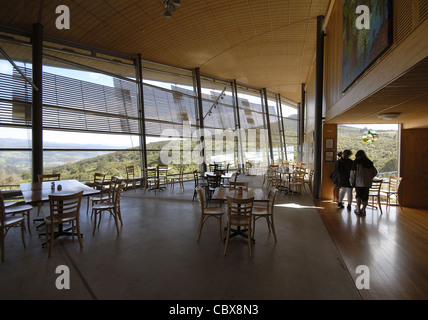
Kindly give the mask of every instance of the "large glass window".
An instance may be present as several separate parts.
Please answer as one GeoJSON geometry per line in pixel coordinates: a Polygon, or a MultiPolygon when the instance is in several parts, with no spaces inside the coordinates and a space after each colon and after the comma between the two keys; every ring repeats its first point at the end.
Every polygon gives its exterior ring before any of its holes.
{"type": "Polygon", "coordinates": [[[143,62],[143,82],[145,127],[147,158],[147,167],[155,167],[159,164],[168,164],[170,168],[168,173],[173,175],[179,172],[180,166],[184,166],[184,173],[190,173],[199,168],[197,159],[192,159],[192,152],[195,150],[193,155],[198,154],[196,138],[192,137],[197,127],[196,95],[193,84],[193,77],[192,72],[185,70],[156,65],[148,62],[143,62]]]}
{"type": "Polygon", "coordinates": [[[93,58],[87,58],[80,56],[79,63],[75,62],[76,55],[59,51],[46,44],[43,68],[43,149],[44,173],[61,173],[61,179],[77,179],[81,181],[91,181],[95,172],[105,173],[107,177],[114,175],[121,177],[126,177],[125,169],[126,165],[135,165],[137,174],[141,168],[141,155],[142,150],[139,143],[139,124],[140,120],[136,83],[134,78],[135,68],[132,62],[120,63],[112,60],[100,59],[96,65],[102,69],[95,68],[93,58]]]}
{"type": "MultiPolygon", "coordinates": [[[[142,60],[143,90],[142,103],[140,104],[134,59],[117,58],[79,48],[74,48],[44,41],[43,74],[43,162],[44,173],[61,173],[62,179],[92,180],[95,172],[124,177],[126,165],[135,165],[137,174],[142,171],[144,155],[149,168],[161,164],[168,164],[172,170],[168,174],[176,174],[182,164],[187,174],[199,168],[203,160],[207,163],[221,162],[233,169],[249,161],[265,168],[270,161],[271,151],[275,161],[286,158],[294,160],[297,146],[297,110],[295,104],[272,93],[267,93],[268,107],[264,106],[264,100],[261,89],[235,84],[230,80],[224,80],[205,75],[200,77],[202,110],[199,115],[199,98],[197,94],[195,72],[149,62],[142,60]],[[199,128],[202,118],[204,126],[203,132],[199,128]],[[272,143],[272,151],[269,144],[269,133],[272,143]]],[[[32,86],[20,72],[28,78],[32,77],[31,50],[30,38],[15,36],[0,41],[1,48],[8,52],[20,71],[16,70],[8,60],[0,58],[0,185],[19,187],[19,183],[31,181],[31,126],[32,86]]]]}
{"type": "Polygon", "coordinates": [[[214,163],[220,163],[224,166],[236,167],[238,163],[235,134],[236,132],[236,116],[232,83],[205,76],[201,78],[202,104],[202,116],[204,120],[204,134],[205,160],[207,164],[214,163]]]}
{"type": "Polygon", "coordinates": [[[268,136],[266,121],[264,115],[265,113],[263,109],[261,94],[260,90],[255,89],[242,86],[238,86],[237,90],[240,126],[243,137],[242,142],[244,163],[250,162],[258,166],[267,166],[269,153],[268,136]]]}
{"type": "Polygon", "coordinates": [[[338,152],[347,149],[351,150],[353,153],[352,160],[357,150],[364,150],[369,158],[373,161],[374,165],[378,171],[378,177],[388,179],[389,175],[398,176],[398,170],[399,156],[398,152],[399,148],[399,135],[398,124],[391,124],[387,125],[383,124],[362,124],[360,125],[338,125],[337,137],[338,135],[337,148],[338,152]],[[363,139],[364,134],[369,131],[376,132],[378,136],[376,140],[370,141],[363,139]]]}
{"type": "Polygon", "coordinates": [[[283,122],[284,134],[284,144],[286,148],[287,160],[297,161],[298,132],[298,107],[296,103],[282,97],[281,98],[281,113],[283,122]]]}
{"type": "MultiPolygon", "coordinates": [[[[0,54],[0,184],[3,189],[19,189],[19,183],[31,181],[31,172],[32,168],[31,157],[31,114],[32,86],[21,74],[4,55],[0,54]]],[[[30,39],[23,37],[19,37],[14,41],[0,40],[0,46],[7,55],[25,76],[31,79],[31,54],[30,39]]]]}

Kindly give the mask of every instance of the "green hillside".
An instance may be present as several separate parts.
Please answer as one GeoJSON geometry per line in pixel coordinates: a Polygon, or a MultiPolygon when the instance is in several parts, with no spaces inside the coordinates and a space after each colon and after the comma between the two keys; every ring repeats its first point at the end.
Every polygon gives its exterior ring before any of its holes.
{"type": "Polygon", "coordinates": [[[378,140],[371,144],[364,143],[362,136],[365,131],[367,131],[367,128],[362,129],[341,125],[343,126],[338,126],[338,135],[337,150],[342,151],[349,148],[353,153],[353,156],[359,150],[364,150],[372,161],[379,172],[386,172],[397,171],[398,165],[398,131],[392,130],[376,130],[379,135],[378,140]]]}
{"type": "MultiPolygon", "coordinates": [[[[79,155],[77,151],[48,153],[44,160],[45,164],[44,173],[61,173],[61,179],[77,179],[81,181],[92,181],[94,172],[103,172],[108,176],[115,175],[122,177],[126,177],[125,166],[134,165],[136,170],[136,174],[140,175],[140,152],[134,149],[107,153],[94,151],[83,152],[79,155]],[[81,159],[84,155],[87,159],[81,159]]],[[[338,150],[351,149],[355,155],[357,150],[363,149],[374,162],[379,172],[397,171],[398,145],[397,131],[378,131],[379,139],[374,143],[370,145],[365,144],[361,137],[365,130],[346,126],[339,126],[338,133],[338,150]]],[[[0,152],[0,185],[19,185],[19,183],[31,181],[31,171],[28,167],[31,155],[29,152],[13,151],[13,152],[0,152]]],[[[147,144],[147,158],[148,166],[155,166],[161,163],[160,152],[169,141],[163,141],[147,144]]],[[[185,172],[191,172],[198,168],[198,164],[190,164],[185,166],[185,172]]],[[[178,173],[178,166],[173,164],[169,174],[178,173]]],[[[194,149],[195,143],[190,148],[194,149]]]]}

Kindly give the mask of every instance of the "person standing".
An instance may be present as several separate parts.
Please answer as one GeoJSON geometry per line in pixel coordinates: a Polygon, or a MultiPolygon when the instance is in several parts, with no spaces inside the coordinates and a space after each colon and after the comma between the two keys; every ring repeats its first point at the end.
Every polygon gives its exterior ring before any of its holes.
{"type": "Polygon", "coordinates": [[[356,193],[356,200],[357,206],[354,212],[358,215],[365,216],[366,212],[366,208],[368,203],[369,194],[369,190],[372,184],[373,178],[377,175],[377,171],[372,162],[367,156],[363,150],[359,150],[355,155],[355,160],[353,163],[350,173],[350,186],[355,187],[356,193]]]}
{"type": "Polygon", "coordinates": [[[330,176],[330,178],[333,184],[334,184],[333,195],[333,200],[334,202],[338,202],[339,196],[340,188],[338,185],[338,176],[336,171],[336,167],[337,161],[341,159],[342,157],[342,151],[341,151],[337,153],[337,155],[338,159],[336,160],[335,167],[333,171],[330,176]]]}
{"type": "Polygon", "coordinates": [[[347,200],[348,204],[347,206],[347,210],[351,210],[352,198],[352,193],[353,189],[350,183],[350,172],[354,161],[350,159],[352,152],[351,150],[343,150],[342,158],[337,161],[335,165],[336,166],[335,170],[337,174],[338,187],[340,188],[340,191],[338,199],[338,208],[344,208],[343,201],[345,194],[347,195],[347,200]]]}

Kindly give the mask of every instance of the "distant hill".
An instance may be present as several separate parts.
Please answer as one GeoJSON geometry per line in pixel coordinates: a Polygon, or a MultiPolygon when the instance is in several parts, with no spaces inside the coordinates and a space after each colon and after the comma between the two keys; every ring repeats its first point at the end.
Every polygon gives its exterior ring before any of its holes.
{"type": "MultiPolygon", "coordinates": [[[[140,174],[140,160],[139,151],[131,149],[127,151],[108,152],[102,151],[73,151],[63,152],[59,151],[45,152],[44,157],[44,173],[61,173],[61,179],[93,180],[93,172],[105,172],[107,176],[114,175],[125,177],[125,166],[130,165],[136,166],[136,174],[140,174]]],[[[354,154],[360,149],[365,150],[374,163],[379,172],[397,171],[398,163],[398,131],[378,131],[379,139],[374,143],[370,145],[365,144],[361,137],[365,130],[346,126],[339,126],[338,133],[338,150],[351,149],[354,154]]],[[[0,152],[0,185],[14,185],[31,180],[31,171],[29,167],[31,156],[30,152],[17,151],[0,152]]],[[[160,151],[169,141],[162,141],[147,144],[147,159],[149,167],[160,163],[160,151]]],[[[27,140],[9,139],[0,139],[3,148],[28,148],[27,140]]],[[[89,145],[77,144],[65,144],[48,144],[46,147],[53,148],[87,149],[89,145]]],[[[185,172],[190,172],[197,168],[197,164],[190,164],[185,167],[185,172]]],[[[98,145],[89,147],[100,148],[109,148],[105,146],[98,145]]],[[[176,173],[178,170],[173,170],[169,173],[176,173]]]]}
{"type": "Polygon", "coordinates": [[[353,156],[360,149],[365,151],[370,159],[373,161],[375,166],[379,172],[384,172],[397,171],[398,167],[398,152],[399,148],[398,143],[398,131],[394,130],[376,130],[379,136],[378,140],[371,144],[364,143],[362,136],[365,131],[367,131],[367,128],[361,129],[343,125],[338,127],[338,139],[337,148],[339,152],[349,148],[353,152],[353,156]]]}

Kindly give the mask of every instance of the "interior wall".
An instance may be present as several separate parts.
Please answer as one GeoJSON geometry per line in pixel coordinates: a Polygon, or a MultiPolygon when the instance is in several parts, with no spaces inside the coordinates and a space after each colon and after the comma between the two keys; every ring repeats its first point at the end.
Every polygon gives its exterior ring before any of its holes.
{"type": "Polygon", "coordinates": [[[393,5],[393,43],[373,64],[365,70],[348,89],[342,92],[342,76],[343,14],[343,1],[336,1],[325,29],[324,75],[325,79],[324,87],[325,111],[325,120],[328,122],[352,107],[400,76],[425,58],[428,54],[427,38],[428,24],[428,14],[423,14],[428,8],[426,1],[417,0],[413,1],[403,0],[394,0],[393,5]]]}
{"type": "Polygon", "coordinates": [[[333,200],[333,191],[334,185],[331,181],[330,176],[334,169],[335,161],[337,157],[336,155],[337,151],[337,125],[333,124],[323,124],[323,150],[322,155],[323,159],[322,164],[322,174],[321,195],[321,199],[329,200],[333,200]]]}
{"type": "Polygon", "coordinates": [[[428,203],[427,199],[428,195],[428,168],[427,164],[428,154],[428,129],[403,129],[401,136],[401,152],[403,156],[401,158],[401,167],[400,169],[402,180],[400,187],[400,196],[401,206],[408,207],[428,209],[428,203]]]}

